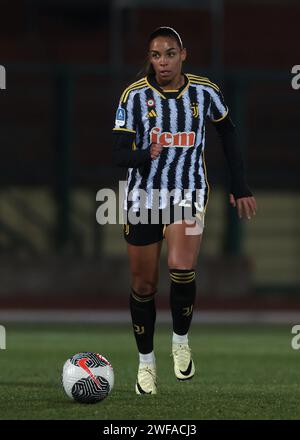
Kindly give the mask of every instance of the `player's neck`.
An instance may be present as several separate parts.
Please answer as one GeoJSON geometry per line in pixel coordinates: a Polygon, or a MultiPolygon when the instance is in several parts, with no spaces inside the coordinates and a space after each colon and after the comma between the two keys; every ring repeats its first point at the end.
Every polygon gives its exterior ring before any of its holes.
{"type": "Polygon", "coordinates": [[[185,80],[183,74],[179,73],[175,78],[168,82],[164,83],[163,84],[158,82],[156,78],[156,81],[160,87],[164,90],[177,90],[184,85],[185,80]]]}

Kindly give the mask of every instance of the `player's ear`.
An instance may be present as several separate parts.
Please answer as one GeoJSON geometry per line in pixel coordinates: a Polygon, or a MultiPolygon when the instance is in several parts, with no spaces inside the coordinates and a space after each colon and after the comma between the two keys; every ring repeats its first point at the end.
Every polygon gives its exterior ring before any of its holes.
{"type": "Polygon", "coordinates": [[[187,57],[187,53],[186,48],[183,48],[181,52],[181,61],[185,61],[187,57]]]}

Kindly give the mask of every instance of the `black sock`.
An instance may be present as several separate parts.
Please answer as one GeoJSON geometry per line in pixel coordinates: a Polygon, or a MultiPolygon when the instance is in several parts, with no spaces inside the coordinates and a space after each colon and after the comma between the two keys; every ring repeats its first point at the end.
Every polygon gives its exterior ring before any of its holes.
{"type": "Polygon", "coordinates": [[[155,301],[154,298],[156,292],[149,296],[145,297],[139,296],[132,288],[132,292],[130,296],[130,308],[133,328],[137,346],[139,352],[143,354],[150,353],[153,349],[153,340],[156,315],[155,301]]]}
{"type": "Polygon", "coordinates": [[[176,334],[183,335],[187,334],[191,323],[193,312],[193,308],[195,300],[196,292],[195,273],[193,269],[188,270],[182,269],[170,269],[171,286],[170,293],[170,301],[173,323],[173,330],[176,334]]]}

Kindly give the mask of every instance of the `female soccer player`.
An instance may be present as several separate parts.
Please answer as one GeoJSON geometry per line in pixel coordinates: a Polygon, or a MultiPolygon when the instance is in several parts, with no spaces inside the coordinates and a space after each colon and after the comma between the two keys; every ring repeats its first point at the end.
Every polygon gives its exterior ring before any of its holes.
{"type": "Polygon", "coordinates": [[[183,73],[182,66],[187,54],[179,34],[171,27],[160,27],[150,35],[148,50],[148,66],[146,75],[125,89],[119,102],[114,129],[113,157],[116,165],[128,168],[124,207],[126,218],[124,226],[124,236],[127,243],[131,274],[130,308],[134,333],[139,354],[139,365],[135,389],[137,394],[157,394],[156,369],[153,341],[156,313],[154,297],[157,289],[159,261],[163,237],[167,242],[170,279],[170,302],[173,324],[172,351],[175,376],[180,380],[190,379],[194,376],[195,368],[188,342],[188,332],[191,324],[196,292],[195,271],[204,225],[204,219],[209,189],[204,161],[205,131],[205,122],[208,118],[218,131],[229,166],[231,177],[231,192],[229,201],[237,209],[239,217],[251,218],[256,212],[256,202],[245,180],[242,156],[235,140],[235,130],[219,87],[208,79],[197,75],[183,73]]]}

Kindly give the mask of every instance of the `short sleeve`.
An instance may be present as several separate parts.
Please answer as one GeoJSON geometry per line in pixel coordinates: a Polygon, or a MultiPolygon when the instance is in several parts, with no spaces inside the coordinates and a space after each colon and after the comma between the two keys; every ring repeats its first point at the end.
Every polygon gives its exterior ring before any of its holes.
{"type": "Polygon", "coordinates": [[[136,94],[132,93],[127,94],[124,92],[121,97],[119,103],[116,113],[115,118],[115,122],[113,130],[115,132],[129,132],[136,133],[136,124],[135,119],[136,121],[135,112],[136,105],[135,103],[136,99],[135,98],[136,94]]]}
{"type": "Polygon", "coordinates": [[[208,115],[209,119],[213,122],[218,122],[224,119],[228,113],[228,108],[226,104],[225,103],[224,98],[220,90],[216,88],[210,88],[210,103],[208,111],[208,115]]]}

